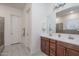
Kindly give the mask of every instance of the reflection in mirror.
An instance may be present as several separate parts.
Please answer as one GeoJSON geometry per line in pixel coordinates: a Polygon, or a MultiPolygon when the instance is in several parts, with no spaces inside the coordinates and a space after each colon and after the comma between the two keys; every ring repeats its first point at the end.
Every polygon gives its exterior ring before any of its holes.
{"type": "Polygon", "coordinates": [[[79,6],[75,6],[77,7],[72,7],[68,9],[61,11],[57,13],[56,14],[56,32],[59,33],[64,33],[75,34],[79,34],[79,6]]]}
{"type": "Polygon", "coordinates": [[[47,18],[47,25],[48,33],[51,37],[52,35],[52,33],[56,33],[56,23],[55,18],[56,20],[56,14],[54,13],[52,13],[48,15],[47,18]],[[53,17],[52,18],[52,16],[53,16],[53,17]]]}

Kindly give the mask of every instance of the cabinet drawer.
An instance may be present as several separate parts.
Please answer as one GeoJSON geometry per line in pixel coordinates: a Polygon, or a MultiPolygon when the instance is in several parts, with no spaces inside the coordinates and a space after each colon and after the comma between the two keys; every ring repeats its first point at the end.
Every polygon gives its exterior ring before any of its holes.
{"type": "Polygon", "coordinates": [[[54,56],[55,54],[55,49],[50,49],[50,56],[54,56]]]}
{"type": "Polygon", "coordinates": [[[69,44],[68,48],[79,51],[79,46],[73,44],[69,44]]]}
{"type": "Polygon", "coordinates": [[[64,43],[66,42],[57,41],[57,45],[60,45],[66,47],[70,44],[64,43]]]}
{"type": "Polygon", "coordinates": [[[66,55],[69,56],[79,56],[79,52],[71,49],[67,49],[67,51],[66,55]]]}
{"type": "Polygon", "coordinates": [[[50,52],[55,52],[57,50],[53,48],[54,49],[50,48],[50,52]]]}
{"type": "Polygon", "coordinates": [[[57,40],[57,44],[63,46],[67,48],[73,49],[79,51],[79,46],[72,44],[64,42],[58,41],[57,40]]]}
{"type": "Polygon", "coordinates": [[[55,47],[50,46],[50,50],[51,49],[55,51],[55,47]]]}
{"type": "Polygon", "coordinates": [[[50,39],[50,43],[55,43],[57,41],[50,39]]]}
{"type": "Polygon", "coordinates": [[[55,44],[54,43],[50,43],[50,46],[55,47],[55,44]]]}

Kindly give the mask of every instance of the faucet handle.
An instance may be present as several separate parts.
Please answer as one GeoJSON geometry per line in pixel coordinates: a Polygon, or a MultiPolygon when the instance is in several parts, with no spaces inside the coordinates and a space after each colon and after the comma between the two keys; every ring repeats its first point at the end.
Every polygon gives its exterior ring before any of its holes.
{"type": "Polygon", "coordinates": [[[75,38],[69,35],[68,39],[72,39],[73,40],[75,38]]]}
{"type": "Polygon", "coordinates": [[[58,33],[58,37],[61,37],[60,33],[59,35],[58,33]]]}

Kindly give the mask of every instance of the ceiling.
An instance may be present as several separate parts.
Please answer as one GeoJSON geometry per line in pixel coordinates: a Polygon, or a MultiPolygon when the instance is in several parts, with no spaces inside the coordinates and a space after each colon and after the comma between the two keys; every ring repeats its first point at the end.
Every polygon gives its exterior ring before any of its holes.
{"type": "Polygon", "coordinates": [[[79,13],[79,6],[73,6],[75,7],[71,7],[69,8],[56,13],[57,18],[58,17],[62,17],[67,15],[70,14],[71,10],[72,11],[75,13],[79,13]]]}
{"type": "Polygon", "coordinates": [[[0,3],[0,4],[9,6],[10,7],[18,8],[19,9],[23,9],[25,7],[25,3],[0,3]]]}

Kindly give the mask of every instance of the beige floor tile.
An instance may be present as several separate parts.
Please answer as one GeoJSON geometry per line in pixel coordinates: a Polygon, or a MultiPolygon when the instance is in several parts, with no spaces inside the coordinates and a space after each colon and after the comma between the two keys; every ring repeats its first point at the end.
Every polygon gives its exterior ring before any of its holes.
{"type": "Polygon", "coordinates": [[[27,48],[22,44],[15,44],[13,45],[5,46],[5,47],[2,53],[0,54],[3,56],[28,56],[29,54],[29,52],[27,48]]]}

